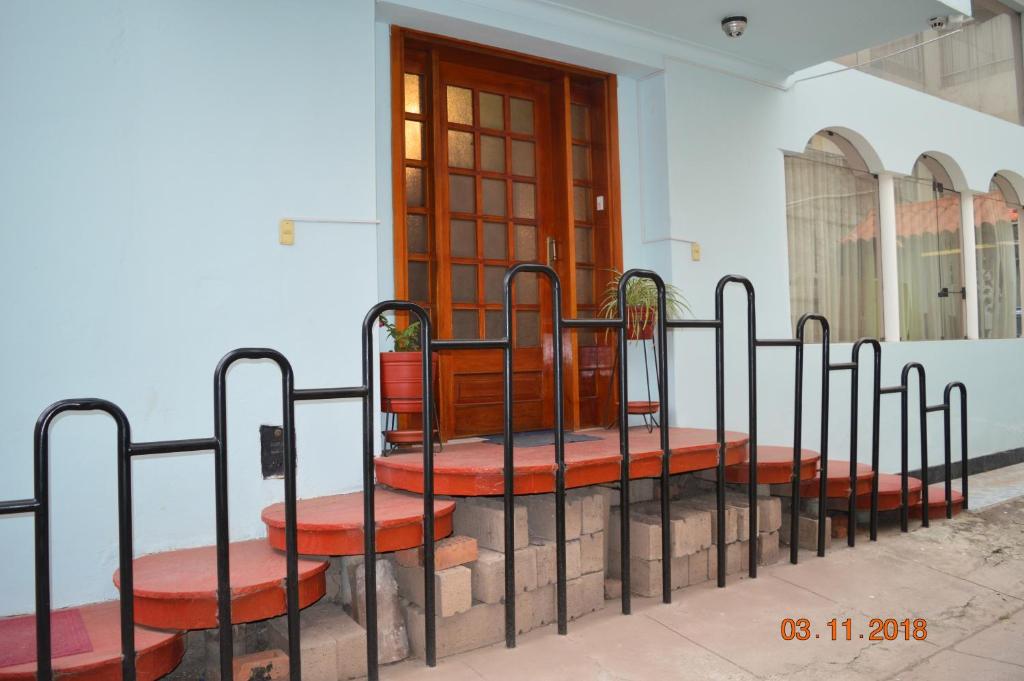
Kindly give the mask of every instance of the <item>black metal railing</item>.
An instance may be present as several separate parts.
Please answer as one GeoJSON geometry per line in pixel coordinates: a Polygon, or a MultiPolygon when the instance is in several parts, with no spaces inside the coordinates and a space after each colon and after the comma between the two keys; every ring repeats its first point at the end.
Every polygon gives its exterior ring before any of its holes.
{"type": "Polygon", "coordinates": [[[628,415],[627,286],[633,279],[648,278],[658,290],[655,359],[659,389],[660,507],[662,527],[662,601],[671,603],[670,479],[672,472],[669,420],[667,339],[670,328],[714,330],[715,353],[717,584],[726,585],[725,504],[726,435],[725,424],[725,291],[731,283],[743,286],[747,300],[749,566],[750,577],[757,577],[758,524],[757,443],[757,348],[792,347],[796,352],[791,525],[791,562],[797,562],[803,398],[803,372],[806,324],[816,321],[822,328],[820,493],[818,555],[824,555],[824,519],[827,500],[829,376],[832,371],[851,371],[850,546],[854,544],[856,504],[859,349],[870,344],[874,351],[872,451],[871,540],[877,539],[880,395],[902,394],[902,528],[906,530],[908,461],[907,434],[909,372],[917,369],[920,379],[924,525],[928,525],[926,413],[944,411],[947,517],[951,517],[951,392],[960,390],[963,506],[967,508],[967,392],[962,382],[947,384],[942,405],[925,406],[924,368],[914,362],[904,367],[900,386],[881,388],[881,346],[876,339],[861,339],[853,345],[851,363],[829,363],[829,324],[822,315],[806,315],[799,320],[795,339],[757,339],[755,291],[749,279],[729,274],[716,284],[714,319],[668,319],[665,282],[653,271],[634,269],[623,274],[617,287],[617,318],[569,319],[562,317],[560,277],[546,265],[526,263],[510,267],[504,279],[504,337],[499,339],[434,339],[428,312],[414,302],[390,300],[371,307],[362,324],[362,382],[361,386],[296,389],[291,364],[279,351],[260,348],[235,349],[223,357],[214,371],[214,433],[213,437],[134,443],[128,418],[116,404],[96,398],[58,401],[43,411],[35,426],[33,498],[0,502],[0,515],[31,513],[34,517],[38,679],[53,679],[50,630],[49,429],[56,416],[68,411],[103,411],[113,418],[117,426],[120,599],[122,677],[128,681],[136,679],[135,664],[131,471],[132,457],[210,450],[214,456],[218,628],[221,678],[231,678],[233,658],[231,607],[228,478],[227,376],[230,368],[239,361],[270,360],[280,368],[285,472],[286,595],[290,678],[301,680],[298,580],[295,402],[347,399],[362,399],[362,455],[366,649],[368,678],[379,678],[376,586],[374,375],[374,332],[380,315],[388,311],[412,315],[420,322],[423,402],[423,508],[425,664],[436,666],[434,451],[432,420],[432,353],[439,351],[498,349],[503,351],[503,495],[505,547],[505,626],[507,647],[516,646],[515,592],[513,331],[511,293],[516,276],[527,273],[545,276],[550,284],[553,347],[557,626],[559,634],[567,634],[567,583],[565,522],[566,486],[563,363],[563,331],[605,329],[617,333],[618,353],[620,474],[622,613],[630,614],[630,451],[628,415]]]}

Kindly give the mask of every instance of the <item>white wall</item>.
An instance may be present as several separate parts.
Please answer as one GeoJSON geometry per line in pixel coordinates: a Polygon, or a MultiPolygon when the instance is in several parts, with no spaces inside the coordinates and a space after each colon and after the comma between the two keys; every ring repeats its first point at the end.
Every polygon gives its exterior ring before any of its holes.
{"type": "MultiPolygon", "coordinates": [[[[376,299],[376,234],[373,225],[298,224],[295,247],[277,245],[277,221],[284,216],[373,219],[377,209],[374,151],[374,9],[372,0],[306,1],[301,10],[278,2],[46,3],[21,0],[0,4],[0,202],[2,208],[0,373],[3,377],[0,499],[32,496],[32,428],[38,412],[55,399],[79,396],[108,397],[126,409],[138,440],[212,436],[212,374],[219,357],[236,346],[270,346],[291,358],[299,387],[359,384],[359,323],[376,299]]],[[[116,490],[112,427],[104,416],[64,417],[55,425],[52,452],[54,598],[56,606],[115,597],[110,577],[116,565],[116,490]]],[[[141,460],[135,465],[136,553],[213,542],[212,455],[205,453],[141,460]]],[[[282,482],[261,480],[257,426],[281,422],[276,369],[269,365],[242,365],[230,372],[230,520],[233,539],[263,534],[258,511],[282,496],[282,482]]],[[[356,488],[360,481],[359,408],[354,403],[298,406],[299,496],[356,488]]],[[[0,521],[0,542],[4,547],[0,616],[32,607],[31,520],[18,518],[0,521]]]]}

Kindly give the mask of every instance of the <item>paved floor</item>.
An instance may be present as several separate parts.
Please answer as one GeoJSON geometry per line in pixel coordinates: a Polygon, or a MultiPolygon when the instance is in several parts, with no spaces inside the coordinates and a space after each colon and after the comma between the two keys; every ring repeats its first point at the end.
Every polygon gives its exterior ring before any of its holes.
{"type": "MultiPolygon", "coordinates": [[[[796,566],[784,562],[761,570],[758,578],[734,580],[723,590],[709,583],[674,593],[674,603],[665,606],[656,599],[635,599],[633,616],[618,615],[618,602],[608,602],[605,610],[570,624],[568,636],[559,637],[552,626],[523,635],[514,651],[497,645],[441,660],[434,670],[412,661],[381,669],[381,678],[448,681],[576,679],[619,680],[673,679],[701,681],[765,679],[855,681],[890,679],[903,681],[968,679],[1022,681],[1024,674],[1024,499],[1019,496],[905,533],[886,530],[875,544],[859,538],[854,550],[836,540],[833,551],[824,559],[805,552],[796,566]],[[869,632],[870,618],[927,619],[927,640],[869,641],[858,636],[869,632]],[[808,618],[813,635],[807,640],[781,640],[780,625],[782,618],[808,618]],[[827,621],[852,619],[853,639],[832,641],[827,621]]],[[[1024,480],[1024,464],[973,477],[971,491],[987,503],[1007,494],[1006,479],[1024,480]]]]}

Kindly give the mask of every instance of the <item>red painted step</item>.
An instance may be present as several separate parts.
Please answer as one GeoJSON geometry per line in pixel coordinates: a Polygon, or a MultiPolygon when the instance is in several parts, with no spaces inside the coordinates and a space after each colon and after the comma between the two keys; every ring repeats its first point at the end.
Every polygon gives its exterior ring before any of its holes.
{"type": "MultiPolygon", "coordinates": [[[[134,560],[135,619],[137,623],[159,628],[187,630],[217,627],[217,585],[216,550],[214,545],[146,555],[134,560]]],[[[286,613],[285,587],[286,569],[285,555],[271,548],[266,539],[230,543],[230,574],[232,605],[232,622],[237,624],[270,618],[286,613]]],[[[329,563],[319,560],[299,559],[299,607],[311,605],[324,595],[326,588],[325,573],[329,563]]],[[[114,583],[120,588],[120,571],[114,574],[114,583]]]]}
{"type": "Polygon", "coordinates": [[[660,410],[660,406],[658,402],[644,401],[629,401],[627,404],[627,413],[631,415],[650,415],[657,414],[660,410]]]}
{"type": "MultiPolygon", "coordinates": [[[[878,484],[878,509],[883,512],[901,508],[901,476],[897,474],[880,473],[878,484]]],[[[911,508],[916,504],[920,504],[921,489],[922,485],[920,480],[910,477],[908,481],[908,497],[911,508]]],[[[868,493],[857,498],[857,508],[863,510],[870,510],[870,486],[868,493]]]]}
{"type": "MultiPolygon", "coordinates": [[[[450,443],[435,456],[435,490],[437,494],[460,496],[499,495],[503,490],[503,445],[483,441],[450,443]]],[[[566,488],[616,481],[620,478],[620,456],[617,430],[596,429],[584,431],[598,440],[565,443],[566,488]]],[[[670,428],[671,473],[681,473],[712,468],[717,465],[717,446],[715,430],[670,428]]],[[[554,491],[554,446],[517,447],[514,454],[514,493],[519,494],[545,493],[554,491]]],[[[378,481],[393,488],[419,493],[423,490],[422,454],[414,452],[378,458],[375,462],[378,481]]],[[[649,433],[644,427],[630,429],[631,478],[657,477],[661,472],[661,451],[659,430],[649,433]]],[[[726,464],[736,464],[747,460],[747,438],[744,433],[726,432],[726,464]]]]}
{"type": "MultiPolygon", "coordinates": [[[[826,497],[831,498],[848,498],[850,494],[850,464],[849,460],[828,459],[828,477],[826,485],[826,497]]],[[[857,463],[856,495],[870,494],[873,474],[870,464],[857,463]]],[[[807,498],[817,498],[820,490],[820,469],[812,479],[802,484],[801,489],[801,496],[807,498]]]]}
{"type": "MultiPolygon", "coordinates": [[[[364,494],[360,492],[300,500],[297,504],[297,541],[299,553],[309,555],[362,555],[364,543],[363,512],[364,494]]],[[[420,546],[423,542],[423,501],[422,497],[378,487],[374,494],[377,552],[388,552],[420,546]]],[[[283,551],[285,546],[285,528],[284,503],[268,506],[261,514],[267,526],[269,543],[275,548],[283,551]]],[[[443,538],[452,532],[452,517],[456,502],[448,500],[435,500],[435,539],[443,538]]]]}
{"type": "MultiPolygon", "coordinates": [[[[757,468],[758,484],[781,484],[791,482],[791,476],[793,469],[793,448],[784,446],[759,445],[757,453],[757,468]]],[[[820,453],[804,448],[801,452],[801,480],[807,480],[816,478],[820,453]]],[[[745,484],[749,482],[749,463],[744,463],[726,467],[726,481],[730,483],[740,483],[745,484]]]]}
{"type": "MultiPolygon", "coordinates": [[[[120,612],[117,600],[78,607],[92,647],[92,651],[54,658],[52,662],[55,677],[61,680],[86,681],[121,681],[121,668],[120,612]]],[[[137,625],[135,629],[137,676],[140,681],[153,681],[169,673],[178,665],[184,654],[184,634],[174,631],[159,631],[137,625]]],[[[36,680],[36,661],[27,663],[0,668],[0,680],[8,681],[36,680]]]]}
{"type": "MultiPolygon", "coordinates": [[[[420,429],[398,429],[384,432],[384,437],[386,442],[393,445],[403,445],[422,444],[423,431],[420,429]]],[[[439,435],[435,428],[433,436],[435,444],[439,441],[439,435]]]]}
{"type": "MultiPolygon", "coordinates": [[[[946,506],[945,481],[928,485],[929,519],[945,518],[946,506]]],[[[963,496],[959,488],[959,481],[954,481],[951,492],[953,516],[962,511],[963,503],[963,496]]],[[[922,518],[923,496],[910,506],[909,515],[914,518],[922,518]]]]}

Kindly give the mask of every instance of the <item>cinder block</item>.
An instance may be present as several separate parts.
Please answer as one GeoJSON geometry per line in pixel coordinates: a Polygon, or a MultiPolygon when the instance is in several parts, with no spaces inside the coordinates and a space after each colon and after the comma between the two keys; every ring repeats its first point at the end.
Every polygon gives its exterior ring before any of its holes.
{"type": "Polygon", "coordinates": [[[556,546],[554,542],[543,540],[537,540],[532,545],[535,555],[537,570],[537,586],[541,587],[555,582],[556,578],[556,546]]]}
{"type": "MultiPolygon", "coordinates": [[[[660,519],[635,510],[631,515],[630,522],[630,557],[645,560],[657,559],[661,557],[661,538],[660,519]]],[[[608,534],[606,538],[609,543],[608,568],[610,572],[618,562],[620,554],[621,512],[617,507],[610,512],[608,534]]]]}
{"type": "Polygon", "coordinates": [[[582,565],[581,542],[579,538],[571,541],[567,541],[565,545],[566,551],[566,579],[571,580],[580,577],[582,573],[582,565]]]}
{"type": "MultiPolygon", "coordinates": [[[[500,552],[504,552],[504,508],[502,500],[484,497],[469,497],[459,500],[456,506],[453,519],[454,532],[459,535],[471,536],[477,540],[478,547],[500,552]]],[[[525,548],[529,542],[529,530],[526,505],[517,499],[514,508],[514,545],[516,549],[525,548]]]]}
{"type": "MultiPolygon", "coordinates": [[[[337,604],[323,601],[302,611],[300,618],[300,637],[301,665],[303,681],[337,681],[357,678],[366,675],[366,631],[337,604]]],[[[283,650],[288,648],[287,617],[272,619],[268,631],[271,646],[283,650]]],[[[405,631],[404,620],[401,629],[405,631]]]]}
{"type": "Polygon", "coordinates": [[[581,557],[580,568],[583,574],[602,572],[604,568],[604,533],[599,531],[591,534],[585,534],[581,536],[579,540],[581,557]]]}
{"type": "MultiPolygon", "coordinates": [[[[528,510],[528,522],[530,535],[534,538],[553,540],[557,538],[555,494],[539,494],[526,496],[522,498],[528,510]]],[[[565,502],[565,540],[571,540],[579,537],[581,531],[583,500],[581,496],[567,492],[565,502]]]]}
{"type": "MultiPolygon", "coordinates": [[[[434,574],[435,605],[437,616],[448,617],[466,611],[472,606],[472,573],[466,566],[458,565],[442,570],[436,570],[434,574]]],[[[397,569],[397,578],[402,597],[425,609],[425,568],[420,566],[412,567],[399,567],[397,569]]]]}
{"type": "MultiPolygon", "coordinates": [[[[499,603],[478,603],[467,611],[445,618],[435,617],[437,656],[441,658],[489,645],[504,640],[504,606],[499,603]]],[[[405,608],[406,623],[410,636],[410,644],[414,655],[423,658],[425,649],[425,622],[423,610],[411,603],[406,603],[405,608]]]]}
{"type": "Polygon", "coordinates": [[[347,581],[346,574],[343,569],[343,562],[341,557],[331,557],[329,560],[329,565],[325,574],[326,584],[326,592],[325,596],[327,600],[338,603],[342,603],[344,593],[347,589],[347,581]]]}
{"type": "Polygon", "coordinates": [[[604,512],[605,504],[604,497],[590,487],[572,491],[581,501],[581,534],[591,534],[605,530],[604,512]]]}
{"type": "Polygon", "coordinates": [[[612,600],[621,598],[622,588],[622,583],[620,579],[612,578],[605,578],[605,600],[612,600]]]}
{"type": "MultiPolygon", "coordinates": [[[[398,585],[393,561],[378,557],[376,569],[377,586],[378,660],[384,664],[404,659],[408,656],[408,637],[398,595],[398,585]]],[[[352,561],[347,563],[351,597],[350,612],[357,623],[362,627],[366,627],[365,606],[365,569],[362,561],[352,561]]]]}
{"type": "Polygon", "coordinates": [[[709,561],[708,554],[712,551],[705,549],[689,556],[688,564],[688,585],[693,585],[706,581],[709,577],[709,561]]]}
{"type": "MultiPolygon", "coordinates": [[[[708,511],[711,516],[710,520],[711,524],[712,544],[718,544],[717,530],[718,526],[717,517],[717,504],[715,496],[711,494],[706,494],[685,497],[679,501],[681,505],[708,511]]],[[[736,542],[738,538],[739,513],[736,507],[727,504],[725,518],[725,544],[736,542]]]]}
{"type": "Polygon", "coordinates": [[[604,590],[604,578],[602,573],[583,574],[580,578],[568,582],[567,597],[567,608],[570,619],[575,619],[587,614],[603,609],[605,605],[604,590]]]}
{"type": "MultiPolygon", "coordinates": [[[[478,544],[475,538],[467,536],[451,536],[435,542],[434,552],[435,570],[441,570],[475,561],[478,553],[478,544]]],[[[423,566],[425,562],[425,547],[421,546],[416,548],[395,552],[396,563],[403,567],[410,567],[423,566]]]]}
{"type": "MultiPolygon", "coordinates": [[[[778,498],[769,496],[758,496],[757,500],[758,512],[758,524],[759,532],[770,532],[778,530],[781,524],[782,510],[782,500],[778,498]]],[[[731,491],[727,493],[727,504],[746,509],[749,505],[749,499],[746,493],[731,491]]],[[[749,534],[749,516],[742,520],[739,535],[740,540],[746,540],[749,534]]]]}
{"type": "MultiPolygon", "coordinates": [[[[630,565],[630,575],[631,593],[642,596],[649,597],[661,595],[662,591],[662,560],[645,561],[632,558],[630,565]]],[[[671,559],[671,581],[672,589],[683,588],[689,584],[689,563],[692,556],[683,556],[671,559]]],[[[695,557],[700,558],[698,553],[695,557]]]]}
{"type": "Polygon", "coordinates": [[[552,583],[525,594],[532,599],[531,610],[531,614],[533,618],[532,627],[533,629],[550,624],[556,621],[557,615],[556,586],[552,583]]]}
{"type": "MultiPolygon", "coordinates": [[[[630,480],[629,497],[630,504],[640,503],[654,499],[656,483],[655,479],[651,478],[630,480]]],[[[620,498],[619,483],[607,483],[595,487],[595,489],[600,487],[611,492],[601,492],[605,497],[611,507],[618,506],[620,498]]]]}
{"type": "MultiPolygon", "coordinates": [[[[669,509],[670,517],[670,525],[671,553],[672,557],[678,557],[695,553],[712,545],[712,528],[710,512],[677,502],[672,502],[669,509]]],[[[654,517],[660,534],[661,509],[659,500],[640,505],[640,510],[649,517],[654,517]]],[[[660,552],[655,558],[661,558],[660,552]]]]}
{"type": "MultiPolygon", "coordinates": [[[[798,546],[803,549],[812,550],[817,550],[818,518],[800,515],[799,522],[798,546]]],[[[779,532],[781,542],[790,546],[790,526],[791,520],[789,514],[784,514],[779,532]]],[[[831,545],[831,519],[826,517],[825,538],[825,549],[829,549],[831,545]]]]}
{"type": "MultiPolygon", "coordinates": [[[[471,593],[474,600],[485,603],[498,603],[504,598],[504,574],[505,554],[485,549],[479,549],[477,560],[465,566],[471,573],[471,593]]],[[[515,552],[515,582],[517,591],[526,591],[536,589],[538,581],[537,552],[538,547],[531,545],[515,552]]]]}
{"type": "Polygon", "coordinates": [[[772,565],[778,562],[780,557],[779,536],[778,530],[773,532],[763,532],[759,533],[758,549],[758,564],[763,566],[772,565]]]}
{"type": "Polygon", "coordinates": [[[727,559],[726,566],[726,571],[727,575],[737,574],[747,570],[749,563],[749,541],[741,541],[728,545],[726,552],[727,559]]]}
{"type": "Polygon", "coordinates": [[[289,674],[289,657],[279,648],[245,655],[234,659],[233,664],[233,681],[287,681],[289,674]]]}

